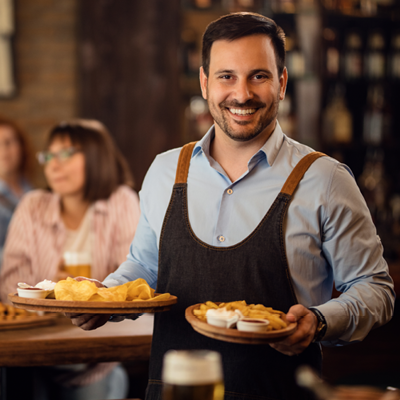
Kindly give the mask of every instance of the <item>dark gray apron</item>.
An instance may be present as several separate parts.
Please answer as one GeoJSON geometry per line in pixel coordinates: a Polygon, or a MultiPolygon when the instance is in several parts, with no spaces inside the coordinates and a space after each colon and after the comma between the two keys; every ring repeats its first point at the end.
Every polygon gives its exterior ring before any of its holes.
{"type": "MultiPolygon", "coordinates": [[[[286,356],[267,345],[252,345],[228,343],[206,337],[194,331],[185,318],[185,310],[188,306],[208,300],[222,302],[245,300],[248,304],[260,303],[285,312],[297,302],[292,285],[285,252],[283,221],[294,191],[311,163],[323,154],[315,152],[303,158],[292,172],[270,209],[255,230],[240,243],[227,247],[215,247],[201,241],[192,230],[188,216],[187,193],[187,176],[194,143],[190,143],[183,148],[180,155],[174,188],[164,221],[160,239],[157,293],[168,292],[178,297],[178,303],[168,312],[156,313],[151,357],[149,382],[145,400],[161,400],[162,383],[161,377],[163,354],[170,349],[209,349],[221,352],[223,363],[226,400],[262,399],[284,399],[297,400],[310,398],[295,384],[294,373],[299,365],[308,364],[319,372],[321,368],[321,352],[318,344],[311,344],[300,356],[286,356]]],[[[207,204],[198,212],[207,213],[207,204]]]]}

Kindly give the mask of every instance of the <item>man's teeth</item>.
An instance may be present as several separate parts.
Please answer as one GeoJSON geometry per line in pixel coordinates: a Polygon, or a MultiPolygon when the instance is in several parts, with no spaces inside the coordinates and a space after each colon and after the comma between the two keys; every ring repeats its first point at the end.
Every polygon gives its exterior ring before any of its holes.
{"type": "Polygon", "coordinates": [[[256,109],[230,109],[230,112],[237,115],[247,115],[252,114],[256,112],[256,109]]]}

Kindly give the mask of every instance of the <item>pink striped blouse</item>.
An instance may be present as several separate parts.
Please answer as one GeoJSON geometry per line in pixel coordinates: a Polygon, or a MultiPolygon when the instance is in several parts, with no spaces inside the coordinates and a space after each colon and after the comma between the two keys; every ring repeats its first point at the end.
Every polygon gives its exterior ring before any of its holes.
{"type": "MultiPolygon", "coordinates": [[[[58,195],[42,190],[36,190],[26,194],[18,206],[11,221],[5,246],[0,278],[0,295],[2,301],[7,301],[7,294],[16,291],[17,282],[25,282],[33,285],[45,279],[56,280],[62,255],[66,232],[60,213],[60,200],[58,195]]],[[[94,239],[92,251],[92,258],[93,262],[91,271],[92,277],[101,281],[118,267],[125,260],[139,220],[140,211],[138,195],[127,186],[121,186],[106,200],[100,200],[94,203],[94,210],[91,229],[94,239]]]]}

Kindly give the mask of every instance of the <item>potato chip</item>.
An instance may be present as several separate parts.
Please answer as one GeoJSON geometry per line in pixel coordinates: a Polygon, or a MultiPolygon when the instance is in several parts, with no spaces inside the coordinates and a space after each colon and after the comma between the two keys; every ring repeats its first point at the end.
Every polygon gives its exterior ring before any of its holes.
{"type": "Polygon", "coordinates": [[[151,288],[145,280],[140,278],[134,281],[128,282],[122,285],[109,288],[99,288],[92,282],[87,280],[79,281],[79,282],[71,278],[67,278],[67,280],[58,281],[54,290],[56,300],[83,301],[140,301],[155,300],[160,301],[169,299],[170,294],[166,293],[155,296],[155,290],[151,288]]]}
{"type": "Polygon", "coordinates": [[[88,301],[92,296],[98,292],[98,289],[94,282],[87,280],[77,281],[69,277],[65,280],[62,280],[57,283],[54,289],[55,296],[57,300],[80,301],[88,301]]]}
{"type": "Polygon", "coordinates": [[[121,286],[117,286],[109,288],[98,288],[98,289],[97,293],[92,296],[89,301],[125,301],[127,297],[128,289],[128,287],[124,285],[119,285],[121,286]]]}

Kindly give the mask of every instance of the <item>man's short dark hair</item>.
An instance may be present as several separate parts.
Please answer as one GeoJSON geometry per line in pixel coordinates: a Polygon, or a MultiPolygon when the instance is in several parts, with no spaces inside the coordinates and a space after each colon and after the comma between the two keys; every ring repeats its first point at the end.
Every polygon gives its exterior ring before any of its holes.
{"type": "Polygon", "coordinates": [[[210,56],[212,44],[218,40],[225,40],[232,41],[244,37],[259,34],[267,35],[271,40],[274,49],[278,73],[281,77],[285,64],[285,35],[283,30],[271,19],[256,13],[242,12],[237,12],[223,16],[209,24],[203,36],[202,55],[202,66],[207,77],[209,74],[210,56]]]}

